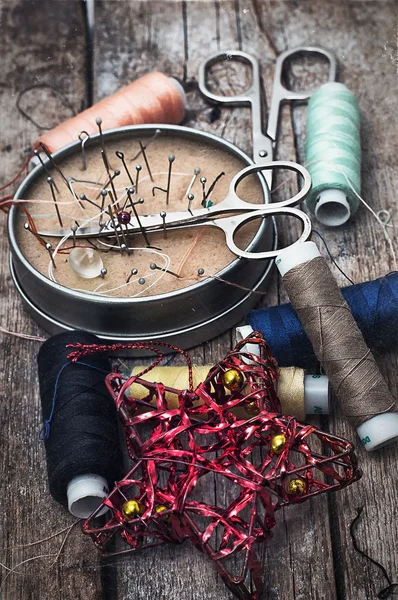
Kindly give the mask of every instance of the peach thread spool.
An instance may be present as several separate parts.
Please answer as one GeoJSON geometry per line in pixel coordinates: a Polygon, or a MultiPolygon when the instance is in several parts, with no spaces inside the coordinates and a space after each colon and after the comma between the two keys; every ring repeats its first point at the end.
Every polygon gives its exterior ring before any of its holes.
{"type": "Polygon", "coordinates": [[[102,120],[102,126],[105,130],[132,125],[157,123],[168,124],[179,124],[184,116],[185,106],[185,93],[181,84],[175,79],[158,72],[154,72],[143,76],[74,117],[60,124],[56,127],[40,136],[33,145],[33,149],[37,148],[41,142],[52,153],[77,140],[80,133],[84,131],[88,134],[93,134],[99,132],[95,121],[99,116],[102,120]]]}

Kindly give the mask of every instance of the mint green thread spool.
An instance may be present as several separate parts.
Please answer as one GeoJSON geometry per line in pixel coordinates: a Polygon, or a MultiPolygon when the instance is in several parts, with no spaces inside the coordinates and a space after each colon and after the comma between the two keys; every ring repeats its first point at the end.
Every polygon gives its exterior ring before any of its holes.
{"type": "Polygon", "coordinates": [[[312,96],[308,105],[306,150],[306,166],[312,178],[312,189],[306,201],[308,208],[322,224],[330,226],[340,226],[358,209],[360,202],[354,191],[360,194],[361,149],[360,142],[360,114],[356,97],[345,85],[337,82],[328,82],[319,88],[312,96]]]}

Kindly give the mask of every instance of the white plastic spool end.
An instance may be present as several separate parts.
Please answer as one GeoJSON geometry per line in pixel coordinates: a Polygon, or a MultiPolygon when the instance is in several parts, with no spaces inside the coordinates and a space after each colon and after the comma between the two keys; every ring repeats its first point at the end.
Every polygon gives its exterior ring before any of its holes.
{"type": "Polygon", "coordinates": [[[174,85],[177,90],[178,91],[181,98],[183,101],[185,107],[186,105],[186,94],[184,89],[181,83],[176,79],[172,77],[169,77],[170,82],[174,85]]]}
{"type": "Polygon", "coordinates": [[[297,243],[285,249],[283,249],[277,257],[275,263],[282,277],[289,271],[296,266],[314,259],[321,255],[317,246],[314,242],[308,241],[301,243],[297,243]]]}
{"type": "Polygon", "coordinates": [[[314,212],[317,220],[324,225],[332,227],[339,226],[345,223],[350,218],[351,210],[345,192],[339,189],[334,188],[320,192],[315,205],[314,212]]]}
{"type": "MultiPolygon", "coordinates": [[[[101,476],[93,474],[85,474],[73,478],[67,487],[67,493],[68,509],[71,514],[78,518],[88,518],[101,504],[109,493],[107,481],[101,476]]],[[[96,516],[104,514],[109,508],[105,507],[96,516]]]]}
{"type": "MultiPolygon", "coordinates": [[[[250,325],[243,325],[245,326],[236,327],[236,338],[237,342],[241,341],[250,335],[254,331],[250,325]]],[[[241,352],[251,353],[259,357],[260,353],[259,345],[255,344],[247,343],[241,348],[241,352]]],[[[245,359],[248,364],[254,364],[252,360],[245,359]]]]}
{"type": "Polygon", "coordinates": [[[304,406],[306,415],[313,414],[329,415],[329,378],[325,375],[305,375],[304,380],[304,406]]]}
{"type": "Polygon", "coordinates": [[[356,429],[363,445],[367,451],[373,451],[398,440],[398,412],[389,412],[387,413],[379,414],[362,424],[356,429]]]}

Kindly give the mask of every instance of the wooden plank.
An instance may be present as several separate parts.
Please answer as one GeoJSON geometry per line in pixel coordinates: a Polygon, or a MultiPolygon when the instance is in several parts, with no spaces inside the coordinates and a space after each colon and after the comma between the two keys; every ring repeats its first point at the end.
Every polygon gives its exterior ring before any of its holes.
{"type": "MultiPolygon", "coordinates": [[[[256,52],[262,60],[262,73],[266,89],[270,91],[275,53],[271,34],[258,28],[256,7],[252,4],[247,12],[235,2],[190,2],[181,7],[178,3],[168,2],[167,9],[152,1],[151,12],[143,10],[141,2],[103,4],[97,15],[96,27],[97,41],[96,52],[105,60],[97,61],[95,71],[99,86],[99,94],[102,95],[101,82],[113,77],[106,71],[106,65],[113,65],[121,84],[127,83],[126,73],[127,69],[140,73],[162,66],[174,73],[180,68],[188,83],[196,80],[199,64],[210,54],[216,51],[240,48],[249,52],[256,52]],[[117,22],[121,24],[118,46],[100,34],[104,27],[110,30],[117,22]],[[169,29],[170,21],[180,24],[177,36],[172,36],[169,29]],[[123,50],[127,44],[126,39],[130,40],[128,63],[123,50]],[[159,63],[160,51],[166,48],[168,54],[159,63]],[[155,44],[151,52],[142,53],[142,48],[149,49],[150,43],[155,44]],[[171,71],[169,65],[173,57],[177,61],[171,71]],[[184,28],[187,36],[185,46],[183,36],[184,28]],[[135,24],[134,34],[130,25],[133,20],[135,24]],[[180,61],[185,49],[184,65],[180,61]]],[[[307,588],[305,574],[312,569],[314,582],[318,587],[326,581],[325,598],[332,598],[334,593],[332,561],[324,558],[332,554],[327,524],[321,510],[313,510],[316,505],[309,504],[305,507],[296,507],[280,517],[274,540],[270,543],[267,560],[267,597],[278,598],[292,597],[294,593],[300,594],[307,588]],[[290,564],[291,574],[287,576],[286,571],[280,569],[280,564],[290,564]],[[295,555],[291,548],[299,550],[295,555]]],[[[191,598],[227,598],[231,596],[221,584],[216,585],[213,571],[196,551],[181,549],[156,550],[150,556],[133,557],[134,566],[128,567],[125,561],[119,570],[118,591],[140,599],[149,594],[169,598],[180,598],[184,585],[188,585],[191,598]],[[191,569],[184,574],[186,555],[189,551],[191,569]],[[153,571],[153,563],[159,564],[159,570],[153,571]]],[[[189,108],[187,124],[217,134],[234,143],[247,152],[251,151],[251,138],[249,134],[251,124],[249,111],[244,108],[222,109],[214,120],[214,111],[198,95],[195,89],[188,96],[189,108]]],[[[223,64],[214,70],[214,77],[222,93],[235,93],[249,84],[248,74],[234,65],[227,70],[223,64]]],[[[285,159],[295,159],[295,150],[290,111],[285,108],[281,122],[281,139],[278,156],[285,159]]],[[[212,364],[221,358],[231,346],[231,335],[227,333],[204,346],[204,362],[212,364]]],[[[217,481],[208,490],[209,498],[227,502],[231,494],[222,482],[217,481]]],[[[266,301],[273,304],[277,301],[276,278],[271,281],[266,301]]],[[[294,193],[295,182],[290,180],[283,190],[283,194],[294,193]]],[[[327,511],[326,498],[321,501],[322,509],[327,511]]]]}
{"type": "MultiPolygon", "coordinates": [[[[190,79],[190,70],[195,59],[190,53],[190,47],[184,48],[184,31],[191,27],[190,13],[191,2],[186,12],[179,2],[151,2],[150,9],[144,2],[109,2],[98,5],[96,17],[95,76],[97,97],[101,97],[111,91],[110,82],[116,88],[127,83],[134,78],[152,70],[159,70],[182,79],[190,79]],[[103,34],[114,29],[118,29],[118,36],[111,38],[103,34]]],[[[149,595],[164,600],[186,597],[188,590],[193,599],[196,590],[210,600],[227,598],[223,583],[217,580],[217,576],[208,559],[187,543],[181,546],[166,546],[136,555],[117,563],[117,582],[109,583],[109,589],[123,597],[145,598],[149,595]]],[[[202,364],[210,360],[201,347],[191,353],[196,364],[202,364]]],[[[191,114],[195,115],[204,105],[191,107],[192,94],[189,94],[188,120],[191,114]]],[[[180,363],[184,360],[178,356],[172,364],[180,363]]]]}
{"type": "MultiPolygon", "coordinates": [[[[394,191],[397,185],[397,141],[392,123],[397,112],[395,49],[392,42],[396,33],[396,5],[392,2],[336,2],[332,5],[319,1],[304,1],[299,4],[292,2],[261,3],[260,10],[261,21],[269,28],[280,33],[274,38],[277,51],[303,44],[321,45],[335,52],[340,64],[339,79],[357,94],[362,116],[362,148],[363,154],[362,195],[375,211],[385,208],[395,213],[396,201],[394,191]]],[[[365,506],[362,522],[357,526],[358,545],[386,567],[393,579],[397,571],[397,555],[395,545],[397,537],[397,522],[394,516],[397,499],[397,466],[398,449],[396,444],[371,454],[358,447],[359,460],[364,473],[362,480],[342,493],[329,496],[331,510],[329,520],[333,538],[333,550],[337,597],[352,600],[360,598],[373,599],[385,583],[379,571],[354,552],[348,528],[359,506],[365,506]]],[[[341,268],[357,282],[381,276],[395,267],[380,227],[365,208],[361,207],[356,216],[342,228],[328,230],[316,222],[316,228],[325,238],[332,254],[341,268]]],[[[397,369],[398,353],[391,353],[379,357],[379,364],[391,387],[393,395],[397,396],[397,369]]],[[[347,425],[338,408],[334,408],[329,428],[332,432],[351,439],[359,446],[355,432],[347,425]]],[[[295,119],[294,126],[297,139],[303,140],[303,122],[295,119]]],[[[333,265],[332,270],[341,286],[348,283],[333,265]]],[[[304,160],[301,141],[299,145],[299,157],[304,160]]],[[[305,597],[313,597],[317,591],[311,589],[305,597]]],[[[323,587],[318,589],[319,598],[325,593],[323,587]]]]}
{"type": "MultiPolygon", "coordinates": [[[[0,376],[1,420],[0,453],[2,457],[0,468],[0,501],[2,517],[0,558],[2,582],[0,596],[5,599],[37,600],[41,598],[68,599],[82,597],[92,600],[101,598],[101,580],[98,575],[99,561],[89,539],[81,534],[79,524],[74,527],[58,560],[53,564],[67,531],[42,543],[28,547],[31,542],[47,538],[73,524],[76,520],[50,497],[47,484],[44,448],[37,438],[41,420],[36,361],[38,343],[0,334],[2,365],[0,376]],[[27,560],[10,575],[3,565],[11,568],[27,560]]],[[[3,84],[0,89],[2,140],[0,150],[2,158],[1,185],[11,179],[22,165],[25,152],[41,130],[18,112],[16,106],[17,95],[31,85],[50,84],[53,88],[39,87],[27,92],[21,99],[21,107],[40,125],[51,127],[71,115],[70,104],[76,112],[84,106],[86,95],[84,54],[85,48],[83,15],[80,4],[75,0],[33,2],[29,0],[9,0],[2,2],[1,47],[3,84]]],[[[45,335],[24,310],[8,272],[8,250],[5,215],[1,213],[0,253],[1,257],[0,287],[1,291],[0,325],[12,331],[45,335]]]]}

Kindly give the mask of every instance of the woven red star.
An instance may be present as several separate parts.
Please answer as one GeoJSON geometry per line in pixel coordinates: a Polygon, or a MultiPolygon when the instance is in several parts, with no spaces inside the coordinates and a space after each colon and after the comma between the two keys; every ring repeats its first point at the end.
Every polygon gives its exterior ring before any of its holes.
{"type": "MultiPolygon", "coordinates": [[[[261,335],[256,332],[242,342],[210,371],[206,379],[194,391],[191,376],[189,390],[177,390],[146,381],[144,375],[153,365],[140,375],[126,379],[116,372],[108,376],[107,384],[116,403],[126,434],[127,447],[134,466],[122,481],[118,482],[104,502],[109,509],[106,526],[96,527],[94,519],[103,505],[83,525],[84,532],[90,535],[103,552],[113,554],[109,542],[117,536],[126,546],[118,554],[155,546],[167,542],[179,543],[189,538],[194,545],[213,559],[219,572],[229,589],[239,598],[259,598],[263,583],[262,542],[269,538],[275,522],[275,512],[285,505],[304,501],[322,492],[340,489],[361,477],[352,445],[348,442],[281,414],[276,391],[278,367],[261,335]],[[209,502],[207,477],[215,478],[227,491],[224,505],[209,502]],[[133,382],[148,389],[148,395],[143,402],[129,396],[128,389],[133,382]],[[228,567],[228,558],[241,555],[241,571],[232,574],[228,567]],[[178,394],[179,408],[168,409],[165,392],[178,394]],[[260,356],[241,351],[247,343],[259,345],[260,356]],[[245,582],[250,573],[255,590],[249,593],[245,582]]],[[[99,346],[85,346],[72,355],[75,360],[83,353],[104,350],[99,346]]],[[[161,361],[160,352],[154,365],[161,361]]]]}

